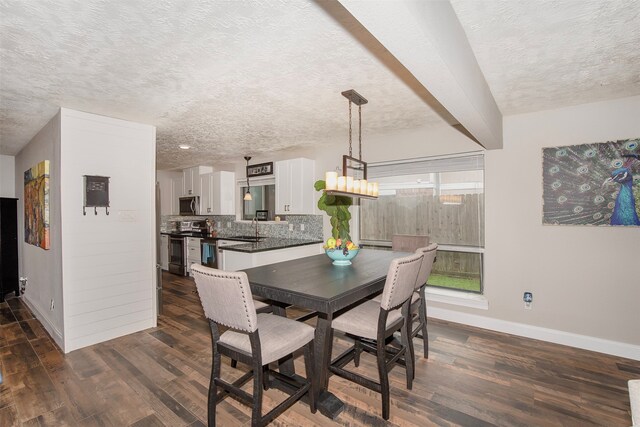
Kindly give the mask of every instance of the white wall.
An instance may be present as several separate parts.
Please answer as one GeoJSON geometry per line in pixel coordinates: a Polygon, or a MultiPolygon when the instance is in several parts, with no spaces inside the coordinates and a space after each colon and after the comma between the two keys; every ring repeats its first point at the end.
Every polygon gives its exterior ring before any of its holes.
{"type": "Polygon", "coordinates": [[[59,346],[63,348],[63,337],[62,262],[60,193],[60,115],[56,114],[15,158],[15,195],[18,199],[19,265],[20,275],[29,278],[24,297],[26,302],[59,346]],[[50,160],[50,249],[46,250],[26,243],[24,239],[24,172],[44,160],[50,160]],[[54,309],[49,308],[53,299],[54,309]]]}
{"type": "Polygon", "coordinates": [[[489,303],[488,316],[501,319],[625,343],[640,345],[640,309],[640,275],[637,264],[640,259],[640,227],[601,227],[543,226],[541,221],[542,209],[542,147],[599,142],[640,137],[640,96],[541,112],[505,117],[504,149],[486,152],[486,223],[485,288],[489,303]],[[522,295],[526,289],[534,294],[533,310],[523,310],[522,295]]]}
{"type": "Polygon", "coordinates": [[[61,156],[62,172],[61,176],[62,236],[64,292],[64,348],[65,352],[155,326],[155,256],[155,127],[80,112],[63,108],[61,112],[62,145],[61,156]],[[110,176],[110,214],[106,215],[104,208],[98,210],[98,216],[91,209],[83,216],[83,175],[110,176]]]}
{"type": "Polygon", "coordinates": [[[15,197],[15,156],[0,155],[0,197],[6,197],[11,198],[15,197]]]}

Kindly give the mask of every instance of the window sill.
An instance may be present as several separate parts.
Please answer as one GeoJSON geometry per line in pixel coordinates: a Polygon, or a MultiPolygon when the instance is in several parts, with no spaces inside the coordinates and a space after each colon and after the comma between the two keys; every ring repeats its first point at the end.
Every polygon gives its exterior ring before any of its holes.
{"type": "Polygon", "coordinates": [[[488,301],[486,297],[482,295],[459,291],[443,289],[439,289],[427,287],[425,291],[427,301],[431,301],[436,302],[485,310],[488,310],[488,301]]]}

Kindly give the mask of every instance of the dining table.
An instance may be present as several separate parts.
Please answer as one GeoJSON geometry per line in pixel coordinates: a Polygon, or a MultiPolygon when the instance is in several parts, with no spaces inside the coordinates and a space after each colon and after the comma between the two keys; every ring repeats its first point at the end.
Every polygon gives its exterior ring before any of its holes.
{"type": "MultiPolygon", "coordinates": [[[[344,409],[344,403],[328,390],[333,333],[331,325],[333,318],[363,300],[380,292],[384,287],[388,269],[393,259],[409,255],[408,253],[386,250],[367,249],[361,249],[350,265],[333,265],[331,261],[325,254],[321,254],[242,270],[247,274],[253,295],[267,299],[272,305],[275,314],[286,316],[286,308],[292,305],[312,312],[317,317],[314,344],[315,367],[313,380],[315,384],[317,406],[322,414],[333,419],[344,409]]],[[[279,368],[282,374],[295,375],[292,359],[280,361],[279,368]]]]}

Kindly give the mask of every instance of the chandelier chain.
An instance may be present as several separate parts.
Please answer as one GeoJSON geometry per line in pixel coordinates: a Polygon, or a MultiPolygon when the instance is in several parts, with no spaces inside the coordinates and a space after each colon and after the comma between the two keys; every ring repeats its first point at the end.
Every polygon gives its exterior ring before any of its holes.
{"type": "Polygon", "coordinates": [[[351,106],[352,108],[352,103],[350,99],[348,100],[349,104],[349,155],[351,158],[352,154],[352,111],[351,106]]]}

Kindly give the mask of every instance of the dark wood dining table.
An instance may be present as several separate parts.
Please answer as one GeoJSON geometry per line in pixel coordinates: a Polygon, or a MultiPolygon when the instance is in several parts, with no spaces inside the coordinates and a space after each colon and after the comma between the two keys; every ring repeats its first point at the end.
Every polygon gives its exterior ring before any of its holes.
{"type": "MultiPolygon", "coordinates": [[[[397,252],[385,250],[362,249],[350,266],[334,266],[329,258],[323,254],[241,270],[247,273],[253,295],[271,300],[276,314],[286,315],[286,307],[292,305],[317,312],[317,319],[314,346],[315,367],[314,380],[318,386],[317,397],[318,409],[325,415],[334,419],[344,408],[344,403],[328,391],[329,372],[331,341],[333,337],[331,325],[333,318],[343,310],[370,296],[374,295],[383,289],[389,265],[393,259],[408,255],[406,252],[397,252]]],[[[290,360],[280,364],[280,370],[286,374],[294,375],[293,362],[290,360]]]]}

